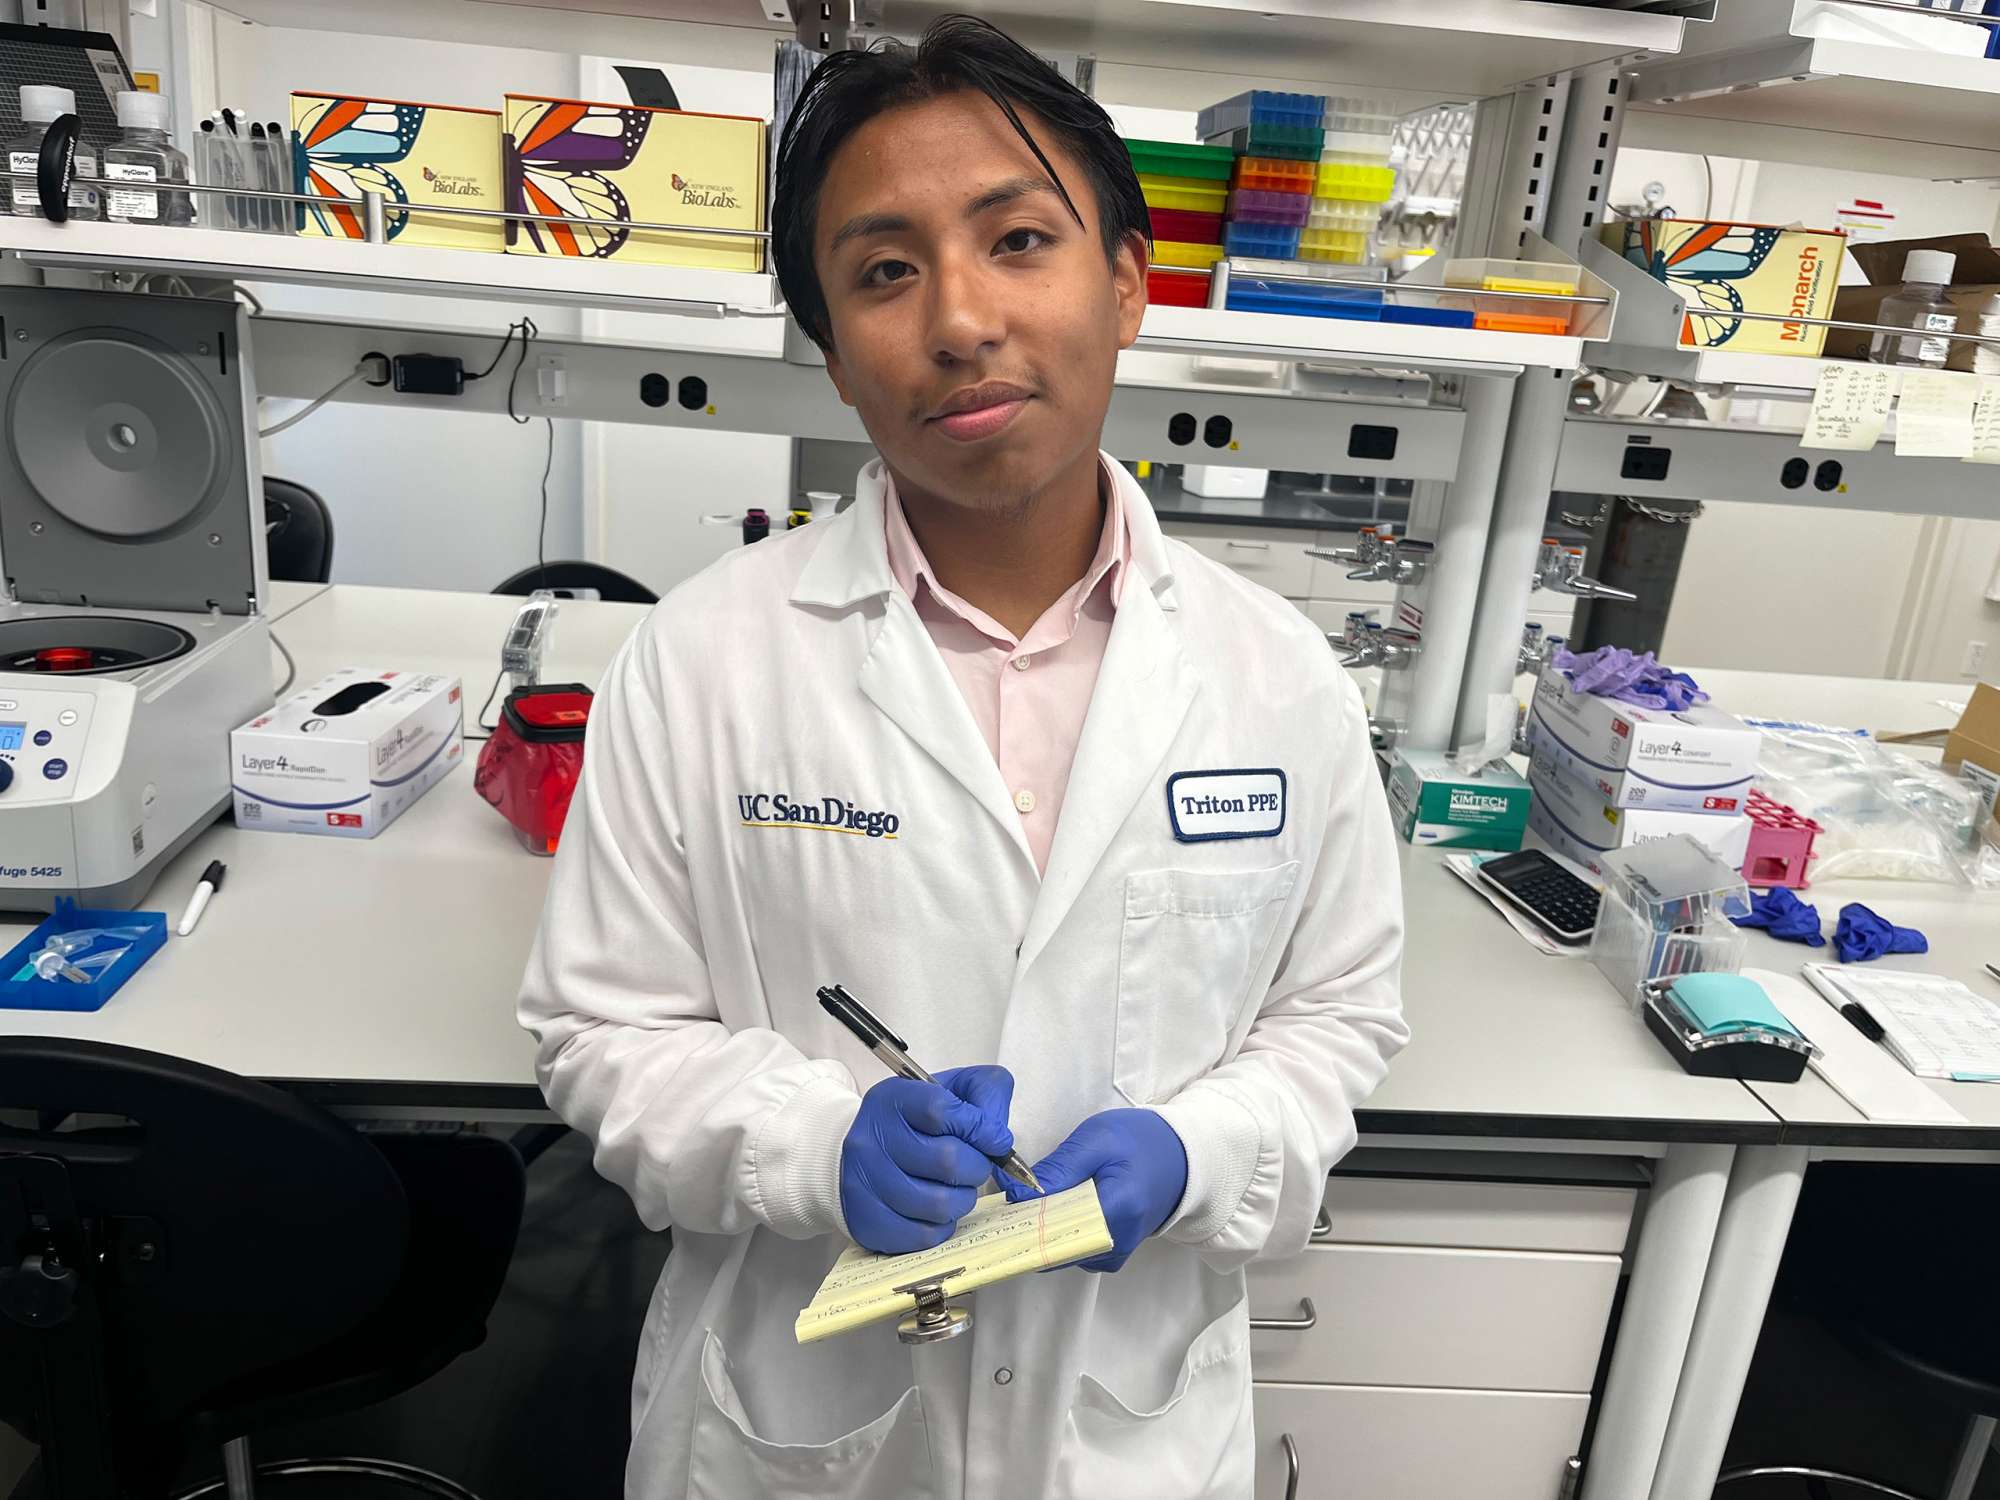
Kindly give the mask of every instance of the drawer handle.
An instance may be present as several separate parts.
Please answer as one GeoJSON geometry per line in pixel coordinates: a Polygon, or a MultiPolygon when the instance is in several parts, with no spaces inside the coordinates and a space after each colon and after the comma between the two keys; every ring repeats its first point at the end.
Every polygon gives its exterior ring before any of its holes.
{"type": "Polygon", "coordinates": [[[1300,1315],[1294,1318],[1249,1319],[1249,1325],[1252,1330],[1263,1331],[1303,1331],[1316,1327],[1317,1315],[1313,1301],[1308,1297],[1301,1297],[1300,1302],[1300,1315]]]}
{"type": "Polygon", "coordinates": [[[1286,1500],[1297,1500],[1298,1491],[1301,1474],[1301,1465],[1297,1447],[1290,1433],[1282,1433],[1279,1438],[1284,1451],[1287,1465],[1287,1479],[1284,1495],[1286,1500]]]}
{"type": "Polygon", "coordinates": [[[1325,1243],[1332,1239],[1334,1230],[1328,1209],[1322,1203],[1314,1221],[1310,1237],[1312,1243],[1325,1243]]]}
{"type": "Polygon", "coordinates": [[[1271,543],[1265,542],[1256,542],[1236,540],[1227,540],[1226,547],[1234,549],[1266,551],[1270,550],[1271,543]]]}

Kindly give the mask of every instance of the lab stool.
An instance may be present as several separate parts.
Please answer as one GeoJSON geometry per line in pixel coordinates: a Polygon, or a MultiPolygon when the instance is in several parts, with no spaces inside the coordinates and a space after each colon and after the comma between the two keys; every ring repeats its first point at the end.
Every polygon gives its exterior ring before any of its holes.
{"type": "Polygon", "coordinates": [[[525,1190],[521,1161],[507,1141],[475,1134],[361,1134],[293,1094],[185,1060],[83,1040],[0,1036],[0,1261],[0,1417],[41,1447],[37,1462],[14,1493],[52,1500],[182,1500],[221,1495],[250,1500],[262,1481],[351,1474],[440,1500],[475,1500],[458,1484],[400,1462],[341,1458],[252,1465],[251,1436],[371,1405],[413,1388],[480,1343],[512,1255],[525,1190]],[[224,1476],[175,1493],[176,1474],[219,1448],[224,1476]]]}
{"type": "Polygon", "coordinates": [[[2000,1172],[1993,1167],[1878,1163],[1822,1163],[1812,1167],[1794,1224],[1781,1287],[1788,1301],[1812,1314],[1878,1368],[1916,1386],[1938,1403],[1965,1414],[1965,1423],[1943,1487],[1916,1495],[1870,1478],[1803,1464],[1745,1466],[1722,1472],[1714,1493],[1727,1500],[1732,1487],[1753,1479],[1798,1478],[1806,1500],[1849,1500],[1850,1495],[1890,1500],[1971,1500],[2000,1420],[2000,1299],[1991,1294],[1991,1239],[1999,1213],[1990,1202],[2000,1172]]]}

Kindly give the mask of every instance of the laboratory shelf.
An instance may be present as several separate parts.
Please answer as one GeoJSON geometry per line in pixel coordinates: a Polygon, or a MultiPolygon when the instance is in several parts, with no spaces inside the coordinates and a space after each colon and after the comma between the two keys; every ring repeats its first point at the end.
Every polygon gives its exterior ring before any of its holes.
{"type": "Polygon", "coordinates": [[[1531,335],[1321,317],[1153,306],[1146,313],[1137,347],[1160,351],[1251,358],[1506,373],[1531,365],[1570,370],[1588,358],[1583,351],[1598,347],[1577,336],[1531,335]]]}
{"type": "MultiPolygon", "coordinates": [[[[1596,5],[1533,0],[1456,0],[1415,5],[1405,0],[990,0],[977,11],[1044,53],[1091,54],[1099,63],[1187,71],[1184,80],[1155,79],[1156,85],[1185,89],[1180,97],[1124,100],[1199,108],[1234,90],[1200,80],[1203,74],[1228,73],[1255,80],[1345,81],[1458,94],[1504,91],[1524,78],[1637,52],[1671,53],[1681,45],[1685,24],[1714,14],[1717,0],[1620,0],[1596,5]]],[[[544,0],[531,4],[459,0],[218,0],[217,11],[252,24],[444,40],[608,56],[652,56],[696,26],[702,34],[699,56],[704,65],[769,69],[771,42],[809,12],[791,0],[751,0],[726,8],[707,0],[544,0]]],[[[856,7],[864,30],[908,37],[939,15],[965,8],[962,0],[885,0],[856,7]]]]}
{"type": "MultiPolygon", "coordinates": [[[[1979,55],[1988,28],[1929,16],[1918,10],[1837,5],[1818,0],[1728,5],[1710,27],[1690,29],[1687,44],[1676,57],[1651,60],[1639,68],[1629,103],[1634,117],[1669,114],[1680,119],[1794,128],[1799,149],[1779,158],[1852,166],[1855,136],[1933,147],[1909,163],[1905,175],[1940,176],[1977,172],[1979,153],[2000,152],[2000,60],[1979,55]]],[[[1629,130],[1629,144],[1666,145],[1656,129],[1629,130]]],[[[1761,140],[1735,154],[1765,154],[1769,145],[1761,140]]]]}
{"type": "Polygon", "coordinates": [[[146,225],[74,222],[58,225],[36,218],[0,216],[0,248],[38,266],[342,287],[373,292],[399,292],[544,305],[566,305],[715,317],[730,312],[769,316],[782,305],[774,278],[768,275],[639,264],[492,254],[444,248],[195,228],[169,229],[146,225]]]}

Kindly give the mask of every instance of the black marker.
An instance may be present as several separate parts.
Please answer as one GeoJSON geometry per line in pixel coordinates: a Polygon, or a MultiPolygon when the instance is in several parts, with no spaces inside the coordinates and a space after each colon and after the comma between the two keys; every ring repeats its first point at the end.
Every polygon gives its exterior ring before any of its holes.
{"type": "Polygon", "coordinates": [[[179,936],[186,937],[193,931],[213,894],[221,887],[226,871],[226,865],[217,859],[208,865],[194,891],[177,929],[179,936]]]}

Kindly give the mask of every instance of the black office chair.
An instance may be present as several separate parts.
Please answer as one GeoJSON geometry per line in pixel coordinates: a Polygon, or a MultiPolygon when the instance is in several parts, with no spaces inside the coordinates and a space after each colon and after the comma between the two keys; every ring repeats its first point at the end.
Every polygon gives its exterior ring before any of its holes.
{"type": "Polygon", "coordinates": [[[604,601],[646,604],[658,603],[658,595],[628,575],[607,566],[587,561],[565,560],[526,568],[497,585],[491,592],[500,595],[525,596],[543,588],[553,589],[559,596],[574,597],[579,591],[594,590],[604,601]]]}
{"type": "Polygon", "coordinates": [[[1942,1488],[1915,1495],[1870,1477],[1801,1463],[1738,1467],[1720,1474],[1716,1494],[1726,1498],[1731,1486],[1754,1480],[1798,1478],[1807,1500],[1845,1500],[1854,1495],[1890,1500],[1971,1500],[2000,1418],[2000,1300],[1992,1293],[1993,1247],[2000,1224],[2000,1172],[1992,1167],[1848,1162],[1814,1164],[1798,1207],[1778,1291],[1788,1304],[1819,1321],[1887,1375],[1910,1382],[1942,1406],[1965,1418],[1958,1446],[1942,1488]]]}
{"type": "Polygon", "coordinates": [[[250,1438],[283,1425],[357,1409],[411,1388],[481,1341],[511,1255],[522,1212],[523,1173],[510,1145],[484,1135],[362,1135],[284,1091],[159,1054],[83,1041],[0,1037],[0,1415],[42,1449],[15,1495],[45,1500],[160,1500],[202,1444],[220,1446],[225,1476],[177,1496],[252,1497],[258,1481],[327,1474],[360,1475],[429,1496],[474,1500],[453,1481],[396,1462],[366,1459],[295,1460],[252,1466],[250,1438]]]}
{"type": "Polygon", "coordinates": [[[316,492],[293,481],[267,476],[263,482],[269,576],[272,580],[323,583],[329,582],[334,545],[334,527],[326,502],[316,492]]]}

